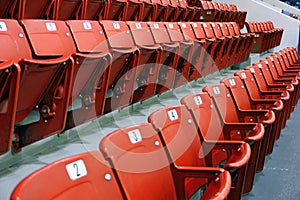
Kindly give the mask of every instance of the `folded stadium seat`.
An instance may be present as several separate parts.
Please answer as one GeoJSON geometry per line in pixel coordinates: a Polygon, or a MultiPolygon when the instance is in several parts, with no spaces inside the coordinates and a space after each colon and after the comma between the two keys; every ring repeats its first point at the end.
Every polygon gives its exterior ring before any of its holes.
{"type": "Polygon", "coordinates": [[[169,34],[170,38],[172,42],[176,42],[179,44],[178,61],[176,72],[176,74],[174,84],[174,88],[178,87],[188,82],[189,80],[189,75],[191,68],[191,62],[193,54],[194,42],[192,41],[185,41],[184,37],[182,33],[178,24],[179,23],[173,22],[167,22],[166,21],[165,26],[169,34]]]}
{"type": "Polygon", "coordinates": [[[247,11],[238,10],[236,5],[234,4],[229,4],[229,5],[231,9],[231,10],[235,12],[235,16],[233,21],[237,23],[239,27],[239,29],[242,29],[244,26],[246,18],[247,12],[247,11]]]}
{"type": "Polygon", "coordinates": [[[56,0],[43,0],[39,1],[31,0],[19,0],[19,4],[15,4],[14,12],[13,14],[13,18],[18,19],[55,19],[56,8],[55,5],[56,0]]]}
{"type": "Polygon", "coordinates": [[[293,97],[293,104],[292,109],[293,111],[294,107],[296,104],[299,97],[299,82],[300,78],[299,75],[299,71],[295,73],[290,73],[292,72],[286,73],[285,74],[282,70],[281,65],[284,65],[284,63],[277,60],[276,56],[269,56],[264,61],[267,66],[268,66],[270,73],[271,71],[272,78],[276,81],[284,82],[287,83],[289,82],[293,84],[294,86],[295,92],[294,90],[295,95],[293,97]]]}
{"type": "MultiPolygon", "coordinates": [[[[201,198],[202,200],[215,199],[226,199],[230,190],[231,180],[230,174],[224,170],[219,168],[195,166],[191,164],[198,162],[194,159],[189,159],[190,164],[186,166],[181,165],[183,159],[178,159],[172,157],[157,133],[151,124],[140,124],[133,126],[119,129],[104,137],[99,146],[101,151],[112,166],[120,182],[124,188],[124,192],[127,198],[125,199],[179,199],[183,199],[187,200],[191,187],[196,188],[207,187],[201,198]],[[187,185],[188,180],[194,180],[193,184],[187,185]]],[[[182,144],[185,145],[184,140],[176,144],[179,151],[182,144]]]]}
{"type": "MultiPolygon", "coordinates": [[[[247,122],[262,123],[265,128],[265,132],[264,137],[262,142],[266,140],[271,133],[272,135],[272,126],[275,121],[275,113],[271,110],[252,110],[248,109],[244,110],[240,109],[237,104],[233,97],[230,93],[229,89],[223,84],[215,84],[206,86],[203,90],[204,92],[208,92],[214,103],[217,107],[225,123],[226,122],[247,122]]],[[[257,167],[256,171],[261,171],[264,164],[266,154],[263,150],[263,146],[261,146],[261,150],[259,152],[257,167]]],[[[240,132],[235,133],[240,135],[240,132]]]]}
{"type": "MultiPolygon", "coordinates": [[[[267,101],[271,99],[277,100],[281,100],[283,103],[283,109],[281,110],[277,110],[275,114],[277,119],[281,119],[281,124],[278,128],[280,129],[277,131],[281,131],[285,122],[288,118],[291,109],[291,101],[289,93],[286,91],[280,92],[282,91],[273,91],[269,90],[265,91],[261,91],[256,82],[254,78],[249,70],[242,70],[237,72],[236,71],[235,75],[239,76],[241,80],[242,80],[249,95],[251,99],[256,100],[263,99],[267,101]]],[[[275,139],[275,137],[271,138],[270,139],[270,143],[274,145],[275,139]]]]}
{"type": "Polygon", "coordinates": [[[55,11],[56,11],[54,19],[59,20],[69,20],[73,19],[74,20],[83,19],[84,15],[86,0],[55,0],[55,11]]]}
{"type": "MultiPolygon", "coordinates": [[[[294,51],[292,48],[286,48],[281,50],[280,49],[279,53],[283,60],[285,64],[285,69],[283,70],[294,70],[292,71],[296,70],[300,70],[300,65],[298,64],[296,58],[298,58],[293,56],[295,56],[294,51]]],[[[296,51],[296,55],[298,56],[297,53],[296,51]]]]}
{"type": "Polygon", "coordinates": [[[136,68],[136,74],[134,79],[135,81],[135,86],[133,96],[133,103],[141,101],[151,97],[155,95],[158,76],[158,72],[160,71],[160,65],[162,53],[162,48],[160,45],[156,44],[154,40],[149,27],[146,22],[138,22],[128,21],[127,24],[131,31],[135,44],[139,48],[140,56],[138,64],[136,68]]]}
{"type": "Polygon", "coordinates": [[[106,7],[104,18],[105,20],[128,21],[137,21],[141,20],[142,13],[143,9],[143,2],[141,2],[137,0],[109,0],[106,7]]]}
{"type": "Polygon", "coordinates": [[[172,6],[176,7],[176,12],[175,12],[173,21],[176,22],[182,21],[186,21],[185,16],[187,11],[187,7],[181,6],[180,2],[178,1],[180,0],[168,0],[172,6]]]}
{"type": "Polygon", "coordinates": [[[104,19],[106,10],[107,2],[108,1],[100,0],[85,0],[84,3],[84,5],[82,9],[82,19],[89,20],[98,20],[96,21],[102,20],[104,19]]]}
{"type": "Polygon", "coordinates": [[[298,53],[295,47],[287,47],[285,50],[289,52],[288,54],[288,58],[291,66],[295,66],[299,65],[300,62],[299,59],[298,53]]]}
{"type": "MultiPolygon", "coordinates": [[[[243,141],[249,144],[251,148],[251,156],[247,167],[247,171],[245,179],[245,184],[243,188],[243,194],[249,193],[253,185],[254,179],[256,172],[257,160],[259,153],[260,149],[261,141],[264,135],[264,126],[260,123],[240,123],[237,119],[236,121],[224,122],[218,111],[217,106],[214,105],[211,98],[209,97],[208,93],[199,93],[197,94],[193,94],[186,96],[181,99],[181,103],[185,105],[192,115],[196,125],[198,126],[198,131],[203,135],[204,139],[217,138],[228,140],[237,141],[243,141]]],[[[235,112],[234,110],[231,112],[235,112]]]]}
{"type": "Polygon", "coordinates": [[[226,14],[226,19],[222,20],[224,22],[230,22],[236,20],[234,19],[235,15],[235,12],[237,11],[233,11],[230,6],[229,4],[225,3],[220,3],[221,8],[224,10],[225,10],[226,14]]]}
{"type": "MultiPolygon", "coordinates": [[[[283,109],[283,102],[279,99],[272,100],[272,99],[267,100],[265,99],[251,99],[248,94],[247,89],[246,91],[245,86],[240,78],[236,76],[232,77],[226,78],[220,81],[229,89],[230,95],[232,95],[235,102],[239,110],[252,110],[273,111],[275,114],[275,119],[277,119],[272,125],[272,130],[264,138],[262,142],[261,151],[261,157],[265,156],[268,148],[273,148],[276,139],[276,135],[281,132],[281,121],[279,120],[284,120],[284,118],[280,119],[276,117],[280,117],[283,109]]],[[[263,163],[262,162],[258,165],[262,167],[263,163]]]]}
{"type": "Polygon", "coordinates": [[[83,199],[124,199],[122,188],[120,188],[118,181],[114,174],[113,169],[110,168],[109,163],[105,160],[100,152],[94,151],[80,154],[59,160],[48,165],[32,173],[21,181],[15,188],[11,195],[10,199],[13,200],[40,199],[72,199],[76,200],[83,199]]]}
{"type": "Polygon", "coordinates": [[[153,21],[158,21],[162,22],[166,21],[168,12],[168,6],[163,4],[162,4],[161,0],[151,0],[151,2],[155,5],[156,9],[155,15],[153,21]]]}
{"type": "Polygon", "coordinates": [[[205,50],[206,46],[205,33],[202,39],[198,38],[197,40],[194,32],[189,22],[178,22],[178,24],[180,28],[182,33],[183,33],[184,41],[191,42],[193,42],[193,48],[191,60],[191,64],[189,73],[188,77],[188,81],[192,81],[197,79],[201,77],[204,73],[207,73],[203,70],[205,67],[204,62],[205,50]]]}
{"type": "Polygon", "coordinates": [[[279,75],[279,76],[284,77],[288,77],[300,79],[300,68],[296,69],[288,69],[286,63],[283,59],[283,55],[282,52],[279,51],[274,54],[270,55],[271,56],[266,57],[266,59],[273,62],[275,68],[279,75]]]}
{"type": "Polygon", "coordinates": [[[226,12],[220,4],[221,3],[217,2],[212,1],[211,3],[212,3],[213,8],[217,10],[216,15],[214,21],[217,22],[221,22],[225,20],[226,20],[227,16],[226,17],[226,12]]]}
{"type": "Polygon", "coordinates": [[[213,6],[212,2],[208,1],[198,1],[199,5],[199,6],[203,11],[203,20],[201,17],[201,21],[210,22],[211,22],[215,21],[216,17],[220,11],[215,9],[213,6]]]}
{"type": "MultiPolygon", "coordinates": [[[[214,22],[210,23],[208,22],[204,22],[202,23],[198,23],[198,25],[201,25],[205,34],[206,38],[212,41],[213,41],[213,45],[212,49],[210,53],[213,62],[212,63],[208,63],[211,64],[208,66],[212,68],[211,69],[210,73],[214,72],[220,69],[219,68],[219,67],[223,49],[223,46],[225,42],[225,38],[217,38],[214,32],[212,23],[215,26],[214,22]]],[[[197,27],[193,26],[194,31],[196,32],[197,27]]]]}
{"type": "Polygon", "coordinates": [[[164,24],[164,22],[148,22],[148,24],[152,33],[155,43],[161,45],[163,49],[162,54],[160,65],[160,69],[158,73],[158,79],[156,89],[156,94],[159,94],[171,89],[173,89],[174,84],[175,80],[177,67],[179,56],[179,43],[175,42],[172,41],[164,24]]]}
{"type": "MultiPolygon", "coordinates": [[[[177,16],[178,11],[179,13],[179,7],[176,6],[178,5],[173,5],[171,2],[171,0],[160,0],[162,5],[166,6],[167,8],[165,21],[172,22],[177,20],[176,18],[177,16]]],[[[180,10],[183,11],[185,10],[180,10]]]]}
{"type": "Polygon", "coordinates": [[[196,23],[191,23],[196,39],[205,41],[205,45],[204,47],[205,51],[203,53],[203,61],[200,72],[201,72],[203,76],[209,74],[218,70],[218,69],[215,63],[215,59],[218,54],[215,52],[219,50],[217,49],[216,49],[218,41],[216,39],[212,30],[211,26],[209,26],[209,23],[205,22],[194,22],[196,23]]]}
{"type": "MultiPolygon", "coordinates": [[[[0,155],[6,153],[11,149],[13,132],[14,128],[16,108],[17,104],[17,97],[19,89],[20,75],[21,72],[20,67],[17,63],[10,59],[13,57],[6,57],[5,53],[2,53],[0,63],[0,122],[0,126],[2,127],[0,131],[0,155]],[[3,61],[6,60],[8,61],[3,61]]],[[[0,34],[0,40],[3,45],[2,46],[5,50],[0,47],[1,52],[4,52],[8,50],[7,46],[5,45],[5,41],[2,40],[2,34],[0,34]]],[[[3,22],[0,21],[1,27],[3,32],[3,22]]]]}
{"type": "Polygon", "coordinates": [[[73,57],[75,61],[73,86],[70,103],[66,125],[67,129],[102,115],[104,111],[107,89],[107,83],[108,69],[112,61],[111,55],[110,55],[107,42],[102,28],[98,21],[76,20],[70,20],[66,22],[72,34],[76,48],[73,57]]]}
{"type": "MultiPolygon", "coordinates": [[[[231,34],[226,24],[226,22],[222,22],[224,23],[217,23],[223,36],[229,39],[227,43],[228,43],[228,47],[226,48],[224,48],[223,54],[227,56],[223,56],[223,60],[222,61],[223,65],[228,66],[232,66],[230,65],[236,64],[235,61],[236,57],[239,57],[241,52],[238,51],[239,47],[239,43],[242,43],[242,38],[238,36],[236,36],[234,32],[232,33],[231,34]]],[[[232,30],[233,32],[233,29],[232,30]]]]}
{"type": "Polygon", "coordinates": [[[155,19],[157,9],[157,5],[153,3],[152,4],[152,0],[140,0],[144,5],[142,13],[140,20],[143,21],[154,21],[155,19]]]}
{"type": "MultiPolygon", "coordinates": [[[[201,167],[205,166],[212,167],[220,166],[231,172],[233,184],[232,184],[230,193],[228,199],[240,199],[242,195],[242,190],[244,183],[245,174],[247,169],[247,164],[250,158],[251,151],[248,144],[240,141],[224,141],[222,137],[215,136],[205,139],[199,133],[191,115],[187,109],[182,104],[177,106],[170,106],[154,112],[149,116],[148,121],[152,123],[154,127],[160,134],[164,144],[175,164],[180,166],[201,167]]],[[[190,197],[201,188],[197,187],[196,179],[188,179],[186,182],[186,188],[189,188],[187,196],[190,197]]]]}
{"type": "MultiPolygon", "coordinates": [[[[253,77],[257,84],[260,90],[260,91],[267,92],[272,91],[278,92],[282,92],[284,93],[289,92],[291,105],[289,106],[293,105],[294,93],[295,90],[293,84],[274,82],[270,73],[266,66],[261,64],[262,63],[254,63],[253,65],[245,68],[245,70],[250,70],[251,74],[252,72],[253,77]],[[267,69],[262,69],[265,68],[267,69]]],[[[268,154],[272,153],[272,148],[268,148],[268,154]]],[[[286,121],[282,121],[284,127],[286,121]]],[[[288,111],[289,114],[292,111],[288,111]]],[[[276,136],[277,139],[280,136],[276,136]]]]}
{"type": "Polygon", "coordinates": [[[179,2],[180,6],[186,8],[186,13],[184,18],[185,19],[180,21],[200,21],[200,18],[201,20],[203,10],[201,8],[194,6],[190,6],[187,2],[186,0],[179,0],[179,2]]]}
{"type": "Polygon", "coordinates": [[[215,47],[219,49],[218,57],[216,58],[215,62],[220,70],[227,67],[227,61],[229,57],[229,53],[233,50],[230,49],[233,48],[232,45],[233,40],[232,37],[228,37],[224,36],[221,30],[222,23],[214,22],[216,23],[210,23],[211,26],[213,30],[215,36],[218,41],[219,39],[221,43],[222,42],[219,47],[215,47]]]}
{"type": "MultiPolygon", "coordinates": [[[[50,39],[44,40],[38,33],[43,31],[37,27],[29,27],[35,29],[35,39],[40,42],[34,43],[31,37],[29,45],[26,35],[31,36],[30,30],[25,34],[21,27],[16,20],[9,20],[1,19],[1,26],[2,30],[0,36],[3,49],[0,58],[1,62],[12,60],[20,65],[21,71],[21,76],[18,84],[18,99],[16,111],[12,117],[15,117],[15,126],[13,143],[15,152],[19,151],[22,147],[32,143],[45,137],[60,132],[64,129],[66,116],[71,90],[71,83],[73,76],[73,60],[62,47],[69,44],[68,37],[64,31],[64,37],[65,41],[60,41],[59,36],[57,42],[50,39]],[[51,55],[47,54],[49,49],[51,55]],[[30,44],[32,48],[31,53],[30,44]]],[[[42,20],[43,24],[42,28],[46,36],[51,28],[51,34],[56,36],[57,31],[52,29],[54,28],[61,30],[60,24],[56,26],[51,23],[42,20]]],[[[2,92],[6,100],[9,91],[7,87],[3,85],[2,92]]],[[[12,91],[17,88],[11,88],[12,91]]],[[[13,71],[17,69],[12,68],[13,71]]]]}
{"type": "Polygon", "coordinates": [[[243,51],[242,55],[236,63],[241,62],[247,59],[249,59],[248,58],[250,54],[253,43],[253,41],[255,37],[253,33],[241,33],[239,28],[237,24],[238,23],[233,22],[229,22],[228,25],[232,27],[235,33],[235,35],[245,38],[245,40],[242,47],[243,51]]]}
{"type": "Polygon", "coordinates": [[[109,49],[112,56],[112,63],[108,71],[107,81],[108,85],[108,91],[106,96],[106,100],[104,109],[104,113],[119,109],[131,104],[135,81],[135,72],[138,62],[140,53],[138,48],[136,47],[128,26],[127,26],[126,22],[116,21],[103,20],[99,22],[102,26],[109,45],[109,49]]]}

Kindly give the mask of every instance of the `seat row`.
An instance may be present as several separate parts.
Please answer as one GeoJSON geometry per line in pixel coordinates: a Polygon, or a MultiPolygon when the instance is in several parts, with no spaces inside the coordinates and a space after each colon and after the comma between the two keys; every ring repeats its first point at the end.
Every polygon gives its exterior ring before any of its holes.
{"type": "Polygon", "coordinates": [[[300,96],[299,89],[300,68],[298,55],[295,48],[286,48],[242,70],[236,72],[234,76],[223,79],[219,84],[208,85],[203,88],[203,92],[187,95],[181,99],[182,105],[169,106],[156,111],[149,115],[147,123],[121,128],[105,136],[99,144],[100,153],[96,151],[78,155],[55,162],[31,174],[19,183],[12,194],[11,199],[26,199],[31,198],[45,199],[54,197],[75,198],[90,197],[94,199],[139,199],[143,198],[156,199],[188,199],[200,190],[202,195],[200,199],[239,199],[251,191],[255,174],[263,169],[265,156],[271,153],[275,142],[290,115],[300,96]],[[53,187],[43,187],[46,182],[53,187]]]}
{"type": "Polygon", "coordinates": [[[244,26],[245,23],[247,12],[248,11],[238,10],[236,5],[232,4],[223,3],[212,1],[201,1],[196,1],[191,3],[193,4],[189,4],[200,8],[203,9],[203,20],[205,21],[220,22],[224,21],[231,22],[236,22],[239,26],[241,30],[244,26]]]}
{"type": "Polygon", "coordinates": [[[1,61],[1,96],[2,123],[9,125],[5,129],[1,129],[1,153],[7,152],[13,146],[15,151],[19,151],[22,147],[55,133],[61,133],[65,129],[70,128],[114,110],[119,109],[199,78],[213,72],[244,60],[249,56],[253,35],[249,34],[241,34],[236,23],[174,22],[125,22],[104,20],[100,21],[73,20],[69,21],[41,20],[23,20],[19,22],[12,19],[1,19],[0,21],[1,61]]]}
{"type": "Polygon", "coordinates": [[[95,20],[107,20],[140,21],[198,21],[202,20],[209,21],[237,21],[241,29],[245,23],[246,12],[242,11],[238,11],[235,5],[208,2],[209,5],[200,3],[196,5],[190,6],[186,0],[120,0],[108,0],[110,1],[97,0],[43,0],[38,3],[32,0],[4,0],[0,2],[0,18],[29,19],[41,19],[64,20],[76,19],[95,20]]]}
{"type": "Polygon", "coordinates": [[[268,50],[280,45],[282,36],[283,34],[283,28],[274,28],[273,22],[269,21],[265,21],[267,22],[246,22],[246,27],[248,32],[251,33],[255,33],[255,37],[251,52],[256,53],[261,53],[268,50]]]}

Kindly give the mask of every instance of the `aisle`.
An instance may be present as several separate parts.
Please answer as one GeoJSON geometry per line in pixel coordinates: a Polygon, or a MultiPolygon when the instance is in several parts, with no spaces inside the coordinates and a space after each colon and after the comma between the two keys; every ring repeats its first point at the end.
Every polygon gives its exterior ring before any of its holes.
{"type": "Polygon", "coordinates": [[[268,199],[277,200],[296,200],[300,199],[300,172],[299,168],[300,164],[300,144],[300,104],[299,102],[287,123],[286,128],[282,130],[281,137],[276,143],[273,153],[267,157],[265,164],[264,169],[261,173],[257,174],[255,180],[254,187],[252,191],[249,195],[243,197],[243,200],[264,200],[268,199]]]}

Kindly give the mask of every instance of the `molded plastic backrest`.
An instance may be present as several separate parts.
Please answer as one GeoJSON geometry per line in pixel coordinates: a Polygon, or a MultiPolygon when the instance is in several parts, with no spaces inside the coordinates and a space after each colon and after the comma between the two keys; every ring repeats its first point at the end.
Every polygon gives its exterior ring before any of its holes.
{"type": "Polygon", "coordinates": [[[163,22],[147,22],[150,28],[154,38],[155,42],[160,44],[161,43],[171,43],[171,40],[169,35],[165,27],[163,22]]]}
{"type": "Polygon", "coordinates": [[[215,38],[215,36],[211,25],[209,24],[211,23],[202,23],[202,26],[206,35],[207,38],[215,38]]]}
{"type": "Polygon", "coordinates": [[[239,27],[236,22],[229,22],[229,23],[233,28],[235,32],[235,35],[241,35],[241,33],[239,27]]]}
{"type": "Polygon", "coordinates": [[[189,22],[178,22],[178,24],[182,32],[185,39],[186,40],[193,40],[195,39],[195,35],[193,30],[189,22]]]}
{"type": "Polygon", "coordinates": [[[104,21],[100,21],[100,23],[103,27],[103,29],[107,38],[109,44],[111,48],[131,48],[135,46],[134,43],[133,39],[128,26],[127,26],[126,22],[119,21],[115,21],[103,20],[104,21]]]}
{"type": "Polygon", "coordinates": [[[128,21],[127,24],[130,28],[132,35],[136,45],[143,46],[154,46],[155,44],[154,39],[150,30],[146,22],[140,22],[128,21]]]}
{"type": "Polygon", "coordinates": [[[72,33],[73,37],[75,41],[78,52],[84,53],[97,52],[108,52],[108,46],[107,41],[102,28],[99,23],[99,22],[95,21],[77,20],[71,20],[66,22],[68,25],[72,33]]]}
{"type": "Polygon", "coordinates": [[[210,25],[211,25],[216,37],[223,37],[223,35],[220,28],[219,24],[222,24],[220,23],[210,23],[210,25]]]}
{"type": "Polygon", "coordinates": [[[144,198],[153,199],[176,199],[176,193],[172,175],[169,165],[170,164],[158,134],[153,128],[151,124],[142,124],[120,129],[104,137],[100,144],[100,148],[107,159],[110,159],[122,184],[129,199],[146,199],[144,198]]]}
{"type": "Polygon", "coordinates": [[[34,56],[54,56],[71,55],[76,52],[76,48],[71,34],[69,29],[64,21],[44,20],[22,20],[21,22],[24,27],[27,34],[33,50],[34,56]]]}
{"type": "Polygon", "coordinates": [[[221,79],[221,83],[223,83],[227,86],[226,87],[230,88],[231,94],[232,94],[235,101],[240,109],[251,109],[251,101],[249,97],[246,89],[242,81],[239,77],[235,76],[232,77],[221,79]]]}
{"type": "Polygon", "coordinates": [[[165,25],[167,29],[171,39],[174,42],[179,42],[184,41],[184,38],[182,33],[178,24],[174,22],[166,22],[165,25]]]}
{"type": "Polygon", "coordinates": [[[241,80],[242,80],[245,85],[247,90],[252,97],[256,98],[260,98],[259,89],[257,84],[250,71],[248,70],[243,70],[235,72],[235,75],[239,76],[241,80]]]}
{"type": "Polygon", "coordinates": [[[230,32],[229,32],[228,28],[225,23],[218,23],[218,27],[219,26],[221,31],[224,36],[231,36],[230,32]]]}
{"type": "Polygon", "coordinates": [[[185,97],[181,99],[181,103],[185,105],[187,109],[191,111],[193,115],[195,120],[197,123],[203,136],[207,139],[214,140],[224,139],[222,132],[223,124],[222,120],[219,115],[216,107],[214,106],[212,101],[208,93],[200,93],[196,94],[192,94],[185,97]]]}
{"type": "Polygon", "coordinates": [[[32,58],[31,53],[30,47],[27,40],[25,35],[17,20],[7,19],[0,19],[0,51],[1,52],[0,56],[0,60],[1,62],[12,59],[16,62],[23,58],[27,58],[28,59],[32,58]]]}
{"type": "Polygon", "coordinates": [[[57,161],[46,166],[33,173],[24,179],[15,189],[11,196],[11,200],[40,199],[91,199],[122,199],[122,195],[112,170],[104,159],[100,152],[95,151],[77,155],[57,161]]]}
{"type": "Polygon", "coordinates": [[[79,10],[82,9],[83,3],[86,0],[61,0],[57,2],[57,19],[62,20],[74,19],[78,13],[80,16],[80,14],[79,10]]]}
{"type": "Polygon", "coordinates": [[[205,39],[206,37],[205,31],[202,25],[207,23],[203,23],[197,22],[196,23],[192,23],[191,25],[193,29],[195,36],[197,39],[205,39]]]}
{"type": "Polygon", "coordinates": [[[164,108],[152,113],[149,117],[147,121],[151,122],[156,129],[160,130],[162,137],[165,142],[173,160],[176,165],[181,166],[205,166],[204,156],[202,150],[200,138],[197,132],[197,129],[189,112],[182,104],[177,106],[172,106],[164,108]]]}
{"type": "Polygon", "coordinates": [[[232,27],[230,23],[225,23],[225,25],[227,28],[231,36],[235,36],[236,34],[233,27],[232,27]]]}
{"type": "Polygon", "coordinates": [[[216,107],[217,106],[220,113],[223,119],[227,122],[238,122],[239,120],[238,115],[235,104],[230,94],[230,93],[224,84],[211,84],[202,89],[204,90],[202,91],[208,92],[208,93],[213,100],[213,101],[216,107]]]}
{"type": "Polygon", "coordinates": [[[23,4],[23,9],[24,11],[23,16],[20,16],[22,20],[23,19],[40,19],[38,18],[46,19],[44,18],[48,16],[44,16],[45,14],[50,14],[52,15],[54,13],[49,13],[50,11],[50,10],[54,4],[55,0],[38,0],[40,1],[32,0],[22,0],[26,3],[23,4]]]}

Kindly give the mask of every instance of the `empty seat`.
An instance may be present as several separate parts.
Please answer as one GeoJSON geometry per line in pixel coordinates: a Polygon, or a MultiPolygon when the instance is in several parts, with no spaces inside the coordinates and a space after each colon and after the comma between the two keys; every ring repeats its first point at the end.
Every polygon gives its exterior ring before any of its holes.
{"type": "Polygon", "coordinates": [[[179,43],[179,50],[178,57],[179,55],[175,78],[174,87],[175,88],[188,82],[191,65],[191,62],[193,54],[194,42],[192,41],[185,40],[183,35],[178,24],[175,22],[166,22],[165,25],[166,28],[172,41],[172,42],[176,42],[179,43]]]}
{"type": "Polygon", "coordinates": [[[112,56],[112,63],[108,69],[108,75],[106,80],[108,85],[108,91],[106,96],[106,100],[104,109],[104,113],[119,109],[131,104],[135,81],[134,82],[135,73],[135,69],[138,63],[139,51],[137,47],[136,47],[128,26],[127,26],[126,22],[104,20],[99,22],[101,23],[103,29],[109,46],[109,50],[112,56]]]}
{"type": "Polygon", "coordinates": [[[162,53],[162,47],[158,44],[156,44],[153,38],[151,31],[146,22],[138,22],[128,21],[127,24],[131,31],[135,44],[139,49],[140,52],[139,61],[135,70],[136,72],[134,80],[135,84],[134,92],[132,98],[133,98],[132,102],[135,103],[146,99],[151,97],[155,95],[158,76],[160,69],[160,65],[162,53]]]}
{"type": "MultiPolygon", "coordinates": [[[[242,190],[244,183],[244,178],[248,161],[249,160],[251,151],[249,145],[243,142],[237,141],[233,142],[225,141],[218,141],[222,138],[217,137],[203,138],[198,131],[199,130],[193,121],[193,119],[188,110],[182,104],[177,106],[170,106],[154,112],[150,115],[148,119],[159,132],[167,149],[176,165],[181,166],[193,166],[191,167],[207,166],[212,167],[221,166],[225,169],[232,172],[232,179],[234,183],[231,188],[230,199],[240,199],[242,194],[242,190]],[[234,176],[234,171],[237,170],[238,176],[234,176]]],[[[188,179],[185,184],[188,189],[188,198],[199,189],[196,179],[188,179]]]]}
{"type": "Polygon", "coordinates": [[[175,42],[172,41],[163,22],[148,22],[150,29],[154,39],[155,43],[161,45],[163,49],[162,54],[162,56],[160,64],[160,70],[158,75],[158,79],[156,89],[156,94],[159,94],[164,92],[173,88],[176,74],[177,64],[178,66],[179,50],[179,43],[175,42]]]}
{"type": "Polygon", "coordinates": [[[84,6],[82,9],[82,19],[91,20],[98,20],[96,21],[103,20],[105,16],[106,18],[107,5],[108,1],[100,0],[85,0],[84,6]]]}
{"type": "Polygon", "coordinates": [[[106,38],[103,30],[98,21],[74,20],[65,21],[69,27],[75,43],[76,49],[72,56],[75,61],[73,86],[67,120],[66,124],[66,128],[70,128],[83,123],[84,122],[95,118],[102,115],[104,112],[104,108],[107,90],[107,82],[108,70],[112,61],[111,55],[110,55],[106,38]]]}
{"type": "Polygon", "coordinates": [[[14,12],[14,18],[21,19],[55,19],[56,9],[55,5],[56,1],[57,0],[43,0],[39,1],[29,0],[19,0],[19,4],[16,5],[14,12]]]}
{"type": "MultiPolygon", "coordinates": [[[[229,173],[219,168],[207,168],[198,166],[192,167],[191,165],[185,166],[180,165],[182,162],[173,161],[159,136],[151,124],[142,124],[120,129],[109,134],[100,142],[100,149],[106,159],[111,163],[114,168],[126,195],[127,199],[160,199],[164,198],[169,199],[188,199],[187,192],[191,189],[185,187],[186,180],[192,178],[199,181],[190,186],[196,187],[208,186],[201,199],[216,199],[214,198],[226,199],[230,189],[231,179],[229,173]]],[[[181,149],[182,142],[179,142],[177,147],[181,149]]]]}
{"type": "MultiPolygon", "coordinates": [[[[262,143],[267,143],[269,134],[272,134],[272,126],[275,121],[275,113],[271,110],[253,110],[249,109],[243,110],[238,107],[233,96],[224,84],[213,84],[205,87],[202,91],[208,92],[213,101],[218,108],[222,117],[225,122],[251,122],[262,123],[265,127],[265,132],[264,137],[262,143]]],[[[260,150],[259,154],[257,167],[257,171],[261,171],[264,164],[266,153],[266,146],[260,150]]],[[[244,98],[241,95],[240,98],[244,98]]]]}
{"type": "MultiPolygon", "coordinates": [[[[2,127],[0,130],[0,155],[5,153],[9,151],[11,147],[15,120],[15,116],[17,103],[17,97],[19,89],[20,75],[21,71],[19,65],[11,60],[7,60],[9,61],[0,62],[0,120],[0,126],[2,127]]],[[[6,50],[7,50],[7,46],[3,46],[6,50]]],[[[0,22],[2,25],[3,27],[3,22],[0,22]]],[[[0,39],[2,43],[2,39],[0,39]]],[[[2,50],[1,46],[0,50],[2,50]]],[[[0,37],[1,38],[1,33],[0,37]]]]}
{"type": "Polygon", "coordinates": [[[179,22],[178,24],[182,33],[183,33],[184,41],[191,42],[193,43],[193,47],[191,59],[191,63],[190,70],[188,76],[188,81],[192,81],[197,79],[201,77],[205,73],[204,69],[206,69],[204,63],[204,59],[206,52],[205,53],[206,42],[205,38],[196,38],[195,34],[189,22],[179,22]]]}
{"type": "Polygon", "coordinates": [[[59,20],[83,19],[84,15],[85,4],[87,0],[56,0],[55,3],[55,11],[56,11],[54,19],[59,20]]]}
{"type": "MultiPolygon", "coordinates": [[[[199,93],[185,96],[181,99],[181,103],[185,105],[192,115],[195,122],[198,127],[198,130],[205,140],[217,139],[237,141],[236,140],[247,142],[251,148],[251,157],[248,164],[247,169],[245,180],[245,184],[243,188],[243,194],[249,193],[253,185],[255,175],[256,171],[257,161],[260,149],[261,141],[264,135],[264,128],[262,124],[253,123],[249,123],[239,122],[238,120],[226,121],[222,118],[218,110],[218,106],[214,104],[212,100],[207,93],[199,93]]],[[[232,113],[236,112],[234,109],[232,113]]]]}
{"type": "Polygon", "coordinates": [[[32,173],[21,181],[16,187],[11,195],[10,199],[13,200],[38,199],[112,199],[123,199],[122,191],[112,169],[110,167],[108,162],[103,157],[100,152],[94,151],[80,154],[59,160],[48,165],[32,173]]]}
{"type": "Polygon", "coordinates": [[[22,147],[55,133],[59,133],[64,129],[66,117],[72,85],[71,81],[73,77],[73,59],[70,58],[71,53],[64,48],[70,45],[74,45],[68,29],[64,22],[57,22],[38,20],[21,21],[26,31],[26,35],[16,20],[2,20],[2,25],[6,31],[1,31],[1,43],[4,44],[6,50],[1,54],[0,60],[3,61],[12,59],[20,65],[21,71],[21,75],[19,84],[18,99],[15,118],[15,132],[14,147],[16,151],[22,147]],[[59,31],[63,31],[63,36],[60,37],[59,31]],[[28,42],[29,41],[32,48],[32,53],[28,42]],[[25,36],[28,35],[28,41],[25,36]]]}
{"type": "Polygon", "coordinates": [[[141,19],[141,17],[143,9],[143,2],[141,2],[137,0],[109,0],[107,4],[105,14],[106,16],[103,18],[106,20],[113,20],[120,21],[118,20],[128,21],[133,20],[131,21],[136,21],[141,19]]]}

